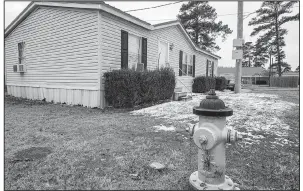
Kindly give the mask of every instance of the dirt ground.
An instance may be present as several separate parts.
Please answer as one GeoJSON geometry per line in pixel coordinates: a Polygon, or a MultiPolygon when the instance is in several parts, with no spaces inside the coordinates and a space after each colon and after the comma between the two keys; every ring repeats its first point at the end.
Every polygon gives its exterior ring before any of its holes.
{"type": "MultiPolygon", "coordinates": [[[[170,131],[154,131],[153,127],[160,124],[171,125],[167,120],[147,116],[131,115],[129,111],[114,109],[110,110],[90,109],[79,106],[71,106],[46,103],[42,101],[32,101],[5,96],[5,189],[37,189],[41,190],[52,189],[155,189],[185,190],[189,189],[188,180],[191,173],[197,169],[197,149],[185,131],[174,132],[170,131]],[[149,168],[148,165],[154,161],[164,164],[168,167],[160,171],[149,168]]],[[[277,137],[262,134],[267,138],[261,144],[254,144],[249,147],[228,146],[226,154],[227,162],[227,173],[234,181],[240,185],[240,189],[299,189],[299,148],[292,145],[271,148],[271,143],[277,137]]],[[[284,113],[283,121],[291,126],[288,133],[288,138],[299,145],[299,107],[295,107],[284,113]]],[[[297,103],[300,97],[295,93],[284,94],[280,92],[276,93],[283,99],[297,103]]],[[[181,130],[185,128],[185,124],[175,123],[181,130]]]]}

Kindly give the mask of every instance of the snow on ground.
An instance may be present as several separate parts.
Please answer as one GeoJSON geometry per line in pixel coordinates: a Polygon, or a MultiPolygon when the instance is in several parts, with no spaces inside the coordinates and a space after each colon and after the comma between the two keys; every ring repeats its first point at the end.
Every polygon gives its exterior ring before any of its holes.
{"type": "MultiPolygon", "coordinates": [[[[235,94],[230,91],[221,92],[217,91],[216,93],[224,102],[226,106],[233,109],[233,115],[227,118],[227,128],[241,129],[240,131],[248,137],[244,139],[246,143],[252,142],[258,142],[265,137],[260,135],[258,136],[254,135],[254,132],[261,132],[264,134],[274,134],[282,138],[276,140],[276,144],[288,144],[287,140],[283,138],[288,135],[287,131],[290,127],[282,122],[279,117],[282,116],[283,112],[290,109],[298,104],[293,103],[280,100],[277,95],[264,94],[260,93],[243,93],[235,94]]],[[[181,101],[173,101],[130,112],[134,115],[144,115],[167,119],[169,121],[176,121],[186,123],[194,123],[198,122],[198,116],[193,113],[193,107],[199,105],[202,99],[205,99],[206,95],[200,94],[193,94],[193,99],[185,102],[181,101]]],[[[157,130],[175,131],[174,126],[168,127],[162,126],[155,126],[156,131],[157,130]]]]}
{"type": "Polygon", "coordinates": [[[175,127],[173,126],[167,127],[161,124],[162,125],[156,126],[153,127],[156,128],[156,132],[160,130],[165,131],[175,131],[175,127]]]}

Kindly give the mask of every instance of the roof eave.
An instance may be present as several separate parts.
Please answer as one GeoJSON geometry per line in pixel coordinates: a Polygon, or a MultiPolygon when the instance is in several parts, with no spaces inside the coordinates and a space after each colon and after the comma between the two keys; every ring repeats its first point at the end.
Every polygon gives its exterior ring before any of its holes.
{"type": "Polygon", "coordinates": [[[210,56],[215,58],[217,59],[221,59],[221,57],[217,55],[210,53],[199,48],[195,45],[184,28],[178,20],[174,21],[176,22],[172,22],[167,24],[160,25],[162,24],[155,25],[153,30],[156,30],[172,26],[179,26],[181,30],[188,40],[195,50],[203,53],[210,56]]]}
{"type": "Polygon", "coordinates": [[[22,22],[31,12],[33,10],[37,7],[35,3],[33,2],[31,2],[15,19],[6,27],[4,35],[5,38],[14,30],[15,26],[16,26],[22,22]]]}

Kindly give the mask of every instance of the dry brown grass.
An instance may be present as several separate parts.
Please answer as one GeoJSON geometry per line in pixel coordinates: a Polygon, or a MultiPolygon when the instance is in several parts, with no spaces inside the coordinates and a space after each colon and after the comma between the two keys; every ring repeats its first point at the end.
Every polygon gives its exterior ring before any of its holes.
{"type": "MultiPolygon", "coordinates": [[[[182,133],[170,132],[155,132],[151,127],[160,124],[167,125],[165,120],[141,116],[133,116],[123,110],[113,110],[103,111],[99,109],[89,109],[78,106],[72,106],[49,104],[41,101],[35,102],[9,97],[5,97],[5,189],[72,189],[173,189],[184,190],[189,189],[188,180],[191,173],[196,170],[197,166],[196,148],[190,139],[184,139],[182,133]],[[17,152],[33,147],[42,147],[51,148],[51,153],[43,158],[31,160],[17,160],[17,152]],[[148,168],[148,164],[154,161],[165,164],[170,167],[160,171],[148,168]],[[135,180],[130,174],[139,174],[135,180]]],[[[271,149],[272,142],[276,137],[268,135],[266,141],[244,148],[237,146],[227,146],[227,173],[235,182],[239,183],[241,189],[299,189],[299,148],[290,145],[271,149]]],[[[289,139],[299,144],[299,118],[298,107],[285,114],[285,122],[292,127],[289,133],[289,139]]]]}

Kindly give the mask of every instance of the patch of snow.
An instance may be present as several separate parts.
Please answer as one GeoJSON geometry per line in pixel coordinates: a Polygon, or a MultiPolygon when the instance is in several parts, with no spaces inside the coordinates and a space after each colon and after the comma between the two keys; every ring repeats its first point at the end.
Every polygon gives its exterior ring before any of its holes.
{"type": "Polygon", "coordinates": [[[173,126],[171,126],[167,127],[161,124],[162,125],[156,126],[153,127],[156,128],[156,131],[162,130],[163,131],[175,131],[175,127],[173,126]]]}
{"type": "MultiPolygon", "coordinates": [[[[233,109],[233,115],[227,118],[227,127],[231,127],[236,130],[247,132],[247,136],[251,138],[255,141],[264,138],[262,135],[256,136],[254,132],[261,132],[265,134],[273,134],[283,138],[288,135],[289,126],[281,121],[280,118],[286,110],[290,110],[294,106],[298,106],[298,104],[293,103],[280,100],[278,96],[276,95],[257,93],[242,93],[236,94],[231,91],[226,91],[222,92],[218,91],[216,93],[220,99],[224,101],[225,105],[233,109]]],[[[174,101],[161,104],[139,110],[133,111],[130,113],[133,115],[138,115],[153,116],[159,118],[163,118],[169,121],[176,121],[184,123],[195,123],[199,121],[199,117],[193,113],[193,106],[199,106],[201,100],[206,99],[206,95],[195,93],[194,92],[192,100],[184,102],[174,101]]],[[[172,126],[168,127],[162,125],[154,127],[158,130],[171,131],[176,129],[172,126]]]]}

